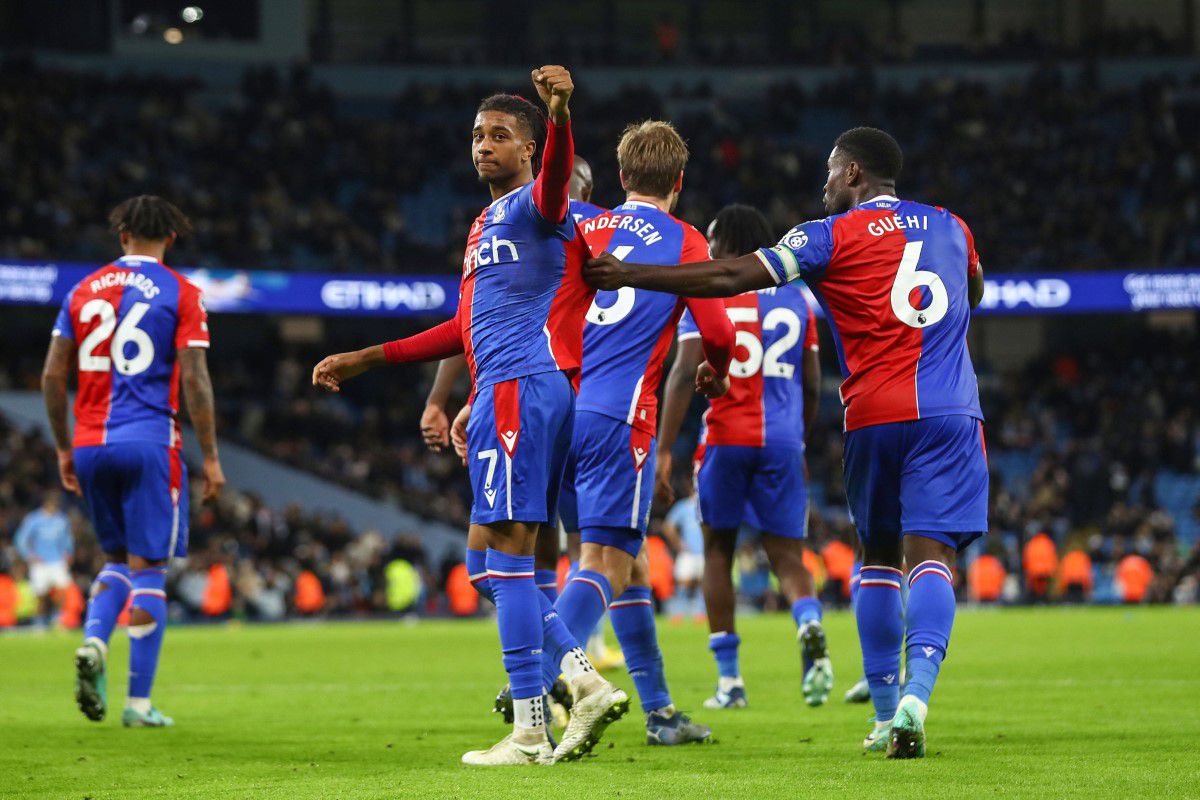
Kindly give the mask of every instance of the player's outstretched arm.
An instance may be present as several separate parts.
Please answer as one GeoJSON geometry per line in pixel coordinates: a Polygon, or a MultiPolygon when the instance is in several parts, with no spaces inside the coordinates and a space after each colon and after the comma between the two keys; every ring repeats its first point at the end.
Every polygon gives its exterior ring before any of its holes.
{"type": "Polygon", "coordinates": [[[435,452],[439,452],[450,444],[449,437],[450,423],[446,413],[446,408],[455,384],[466,369],[466,361],[465,354],[444,359],[439,364],[434,383],[427,397],[426,405],[420,421],[420,428],[423,440],[429,449],[435,452]]]}
{"type": "Polygon", "coordinates": [[[773,287],[777,283],[757,256],[753,253],[730,259],[713,260],[676,265],[651,265],[624,263],[606,252],[589,260],[584,269],[584,277],[589,286],[597,289],[614,290],[624,286],[671,293],[686,297],[729,297],[754,289],[773,287]]]}
{"type": "Polygon", "coordinates": [[[671,479],[673,468],[672,451],[693,396],[693,377],[705,361],[700,341],[694,337],[682,340],[678,343],[675,360],[668,374],[663,395],[658,431],[658,450],[656,472],[656,497],[659,502],[670,505],[675,499],[671,479]]]}
{"type": "Polygon", "coordinates": [[[313,385],[334,392],[340,391],[341,383],[370,369],[390,363],[403,363],[439,360],[464,353],[464,348],[459,316],[456,312],[456,316],[433,328],[409,337],[355,351],[328,356],[314,367],[312,379],[313,385]]]}
{"type": "Polygon", "coordinates": [[[81,495],[81,489],[75,472],[68,420],[68,381],[76,350],[74,341],[64,336],[56,336],[52,338],[47,354],[42,375],[42,392],[50,426],[55,440],[61,483],[65,490],[81,495]]]}
{"type": "Polygon", "coordinates": [[[206,350],[202,348],[185,348],[178,351],[178,357],[182,387],[189,415],[203,455],[203,482],[202,499],[207,501],[218,498],[226,480],[219,460],[216,429],[214,395],[206,359],[206,350]]]}
{"type": "Polygon", "coordinates": [[[569,206],[569,182],[573,170],[574,150],[573,136],[570,123],[569,99],[573,91],[573,82],[569,71],[558,65],[548,65],[532,71],[534,86],[548,110],[547,138],[540,171],[533,187],[533,200],[543,218],[557,225],[565,219],[569,206]]]}

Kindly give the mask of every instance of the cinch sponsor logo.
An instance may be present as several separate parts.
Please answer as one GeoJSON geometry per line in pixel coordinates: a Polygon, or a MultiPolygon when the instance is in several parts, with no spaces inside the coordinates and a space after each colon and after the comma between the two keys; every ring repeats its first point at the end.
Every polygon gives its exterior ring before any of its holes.
{"type": "Polygon", "coordinates": [[[356,280],[333,280],[325,283],[321,290],[321,301],[329,308],[339,310],[394,310],[400,308],[421,311],[441,308],[446,303],[446,293],[442,286],[434,282],[395,282],[356,280]]]}
{"type": "Polygon", "coordinates": [[[985,280],[985,291],[980,304],[982,308],[990,309],[1001,307],[1009,309],[1025,306],[1042,309],[1058,308],[1067,305],[1071,298],[1071,287],[1066,281],[1059,279],[1038,279],[1034,280],[985,280]]]}
{"type": "Polygon", "coordinates": [[[483,240],[472,250],[467,254],[464,266],[464,273],[468,274],[481,265],[488,265],[498,263],[509,263],[519,261],[519,254],[515,245],[511,240],[503,239],[493,235],[490,240],[483,240]],[[503,258],[506,253],[509,258],[503,258]]]}

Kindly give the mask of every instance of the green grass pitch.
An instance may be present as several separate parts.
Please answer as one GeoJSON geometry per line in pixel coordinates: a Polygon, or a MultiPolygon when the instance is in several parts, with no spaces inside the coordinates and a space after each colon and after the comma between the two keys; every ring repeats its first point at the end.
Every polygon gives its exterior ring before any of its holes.
{"type": "MultiPolygon", "coordinates": [[[[704,712],[699,705],[716,680],[703,626],[659,624],[676,704],[714,727],[717,743],[683,748],[648,748],[636,711],[612,727],[594,758],[548,768],[467,769],[458,764],[462,751],[491,745],[506,732],[488,708],[503,676],[491,621],[203,627],[169,630],[155,700],[178,724],[171,730],[123,730],[119,724],[127,662],[127,639],[122,631],[114,638],[109,719],[90,724],[73,708],[71,655],[77,638],[63,634],[0,637],[0,797],[5,798],[486,798],[695,798],[858,797],[862,798],[1017,797],[1200,797],[1200,609],[1072,609],[962,611],[929,717],[929,758],[897,763],[860,753],[868,707],[841,704],[840,695],[859,675],[858,654],[851,615],[831,613],[827,623],[837,679],[835,701],[817,710],[803,706],[791,619],[779,614],[743,620],[743,664],[751,706],[743,711],[704,712]]],[[[634,696],[629,679],[623,673],[615,679],[634,696]]]]}

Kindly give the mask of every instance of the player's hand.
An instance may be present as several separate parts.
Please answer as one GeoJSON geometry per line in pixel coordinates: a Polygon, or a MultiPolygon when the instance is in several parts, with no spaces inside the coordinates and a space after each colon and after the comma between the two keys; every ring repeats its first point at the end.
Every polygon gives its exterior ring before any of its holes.
{"type": "Polygon", "coordinates": [[[729,389],[729,376],[718,377],[713,367],[706,360],[697,367],[695,386],[696,392],[709,399],[715,399],[723,396],[729,389]]]}
{"type": "Polygon", "coordinates": [[[221,465],[217,457],[213,456],[205,458],[202,469],[203,475],[202,501],[207,502],[218,498],[226,482],[221,465]]]}
{"type": "Polygon", "coordinates": [[[61,484],[66,491],[73,493],[77,495],[82,495],[81,487],[76,473],[73,458],[73,451],[69,449],[57,451],[58,463],[61,484]]]}
{"type": "Polygon", "coordinates": [[[660,503],[668,507],[674,503],[675,495],[672,483],[673,460],[671,453],[658,452],[655,481],[655,499],[660,503]]]}
{"type": "Polygon", "coordinates": [[[547,106],[551,120],[557,125],[561,125],[570,118],[568,103],[574,88],[570,73],[566,68],[556,65],[546,65],[532,71],[532,79],[540,98],[547,106]]]}
{"type": "Polygon", "coordinates": [[[336,354],[326,357],[314,367],[312,378],[313,385],[334,392],[339,392],[341,383],[363,373],[371,366],[363,351],[336,354]]]}
{"type": "Polygon", "coordinates": [[[456,416],[451,427],[450,436],[455,452],[461,460],[464,466],[468,466],[467,437],[467,424],[469,420],[471,409],[471,404],[466,404],[456,416]]]}
{"type": "Polygon", "coordinates": [[[449,444],[449,434],[450,424],[444,409],[439,406],[431,404],[426,406],[420,420],[420,430],[425,444],[432,452],[439,452],[449,444]]]}
{"type": "Polygon", "coordinates": [[[607,251],[588,260],[585,265],[583,271],[584,280],[590,287],[600,290],[616,290],[625,285],[626,265],[607,251]]]}

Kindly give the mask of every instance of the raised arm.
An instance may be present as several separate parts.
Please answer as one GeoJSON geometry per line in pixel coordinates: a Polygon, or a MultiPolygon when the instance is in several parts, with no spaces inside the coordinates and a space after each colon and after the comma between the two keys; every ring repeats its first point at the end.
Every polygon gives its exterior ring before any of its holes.
{"type": "Polygon", "coordinates": [[[541,170],[536,178],[533,190],[533,201],[543,218],[554,224],[561,223],[566,217],[569,206],[569,183],[573,169],[574,149],[569,107],[569,99],[573,91],[573,84],[570,72],[561,66],[547,65],[533,71],[532,75],[535,86],[548,111],[547,135],[541,170]]]}
{"type": "Polygon", "coordinates": [[[202,496],[205,501],[217,498],[222,490],[225,480],[219,459],[215,414],[215,402],[211,379],[207,366],[206,349],[198,347],[180,349],[177,356],[180,369],[181,384],[189,416],[197,437],[203,457],[203,485],[202,496]]]}
{"type": "Polygon", "coordinates": [[[699,331],[705,358],[712,367],[717,378],[726,378],[734,347],[735,333],[723,301],[715,299],[686,298],[685,302],[699,331]]]}
{"type": "Polygon", "coordinates": [[[971,309],[975,309],[979,305],[983,297],[985,288],[983,268],[980,262],[976,261],[973,268],[968,271],[968,297],[971,309]]]}
{"type": "Polygon", "coordinates": [[[44,402],[56,447],[61,483],[67,491],[80,494],[81,490],[74,468],[68,417],[68,382],[76,351],[75,342],[66,336],[54,335],[48,349],[42,376],[42,389],[44,402]]]}
{"type": "Polygon", "coordinates": [[[595,289],[614,290],[624,286],[671,293],[686,297],[730,297],[750,290],[775,286],[777,282],[757,255],[753,253],[729,259],[712,260],[678,265],[651,265],[623,263],[607,252],[589,260],[584,269],[584,280],[595,289]]]}

